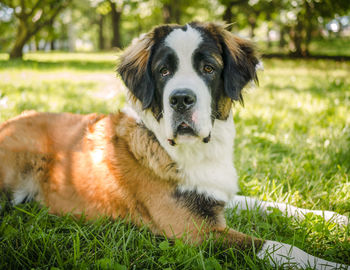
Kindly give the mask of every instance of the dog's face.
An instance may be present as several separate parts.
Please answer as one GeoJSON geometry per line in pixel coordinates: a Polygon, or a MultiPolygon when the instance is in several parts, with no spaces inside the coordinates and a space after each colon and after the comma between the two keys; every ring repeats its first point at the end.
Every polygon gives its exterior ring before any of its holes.
{"type": "Polygon", "coordinates": [[[136,41],[124,52],[118,70],[122,77],[132,96],[134,104],[142,104],[142,109],[151,111],[153,116],[163,128],[167,140],[173,145],[199,140],[205,143],[209,142],[212,128],[216,119],[224,120],[228,117],[231,110],[231,104],[233,100],[242,101],[241,89],[251,80],[256,80],[256,66],[258,62],[252,44],[245,40],[236,37],[217,24],[190,23],[184,26],[172,25],[159,26],[136,41]]]}

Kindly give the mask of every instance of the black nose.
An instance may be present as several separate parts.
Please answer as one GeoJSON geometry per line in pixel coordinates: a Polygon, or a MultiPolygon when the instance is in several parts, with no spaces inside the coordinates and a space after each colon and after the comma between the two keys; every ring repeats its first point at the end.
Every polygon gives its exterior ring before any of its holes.
{"type": "Polygon", "coordinates": [[[187,89],[178,89],[173,91],[169,98],[170,105],[175,111],[180,112],[180,113],[190,109],[191,108],[195,105],[196,101],[196,96],[191,90],[187,89]]]}

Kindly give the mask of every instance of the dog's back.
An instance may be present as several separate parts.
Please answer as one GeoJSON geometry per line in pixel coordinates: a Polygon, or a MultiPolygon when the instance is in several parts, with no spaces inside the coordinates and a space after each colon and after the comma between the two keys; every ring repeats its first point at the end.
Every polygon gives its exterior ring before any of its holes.
{"type": "MultiPolygon", "coordinates": [[[[0,125],[0,186],[4,189],[12,192],[12,200],[15,204],[35,198],[38,200],[44,200],[43,194],[45,185],[48,181],[49,177],[53,175],[57,169],[57,162],[61,156],[71,153],[81,151],[84,131],[88,125],[97,120],[98,116],[94,115],[83,116],[71,114],[53,114],[47,113],[26,112],[0,125]]],[[[71,160],[66,160],[67,165],[71,160]]]]}

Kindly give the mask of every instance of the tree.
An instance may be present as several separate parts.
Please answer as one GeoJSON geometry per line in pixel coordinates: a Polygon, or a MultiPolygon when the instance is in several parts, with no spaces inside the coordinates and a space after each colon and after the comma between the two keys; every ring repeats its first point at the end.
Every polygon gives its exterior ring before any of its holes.
{"type": "Polygon", "coordinates": [[[16,37],[14,44],[10,52],[10,58],[22,58],[23,53],[22,52],[24,46],[30,39],[33,36],[44,27],[48,25],[52,25],[55,18],[62,10],[68,6],[71,0],[45,0],[47,1],[39,0],[2,0],[3,3],[14,10],[14,15],[19,22],[17,30],[16,37]]]}
{"type": "Polygon", "coordinates": [[[229,30],[233,29],[231,24],[233,21],[233,15],[232,8],[238,6],[243,5],[248,3],[248,0],[219,0],[219,1],[225,8],[225,10],[222,17],[223,21],[230,25],[226,28],[229,30]]]}
{"type": "Polygon", "coordinates": [[[309,49],[309,45],[312,39],[312,35],[318,32],[320,24],[319,19],[331,19],[337,14],[339,15],[346,14],[350,7],[350,1],[346,0],[326,0],[322,1],[316,0],[284,0],[284,7],[280,14],[282,24],[280,28],[284,30],[289,29],[290,49],[291,53],[296,56],[307,56],[310,54],[309,49]]]}
{"type": "Polygon", "coordinates": [[[105,45],[104,30],[104,26],[105,16],[103,14],[99,14],[98,23],[98,44],[99,50],[104,50],[106,48],[105,45]]]}
{"type": "Polygon", "coordinates": [[[116,2],[118,1],[109,0],[110,5],[111,9],[112,27],[113,34],[112,41],[112,47],[115,47],[120,48],[121,46],[121,18],[124,7],[124,1],[121,1],[121,3],[116,2]]]}
{"type": "Polygon", "coordinates": [[[125,7],[131,0],[90,0],[93,7],[96,7],[96,12],[98,15],[96,22],[99,28],[98,33],[98,38],[99,48],[102,49],[107,48],[104,39],[104,30],[103,30],[107,14],[110,14],[112,33],[111,47],[120,48],[122,43],[121,40],[121,29],[122,17],[123,11],[125,7]]]}
{"type": "Polygon", "coordinates": [[[162,13],[163,15],[163,22],[167,24],[171,23],[175,23],[180,24],[181,12],[181,5],[183,1],[179,0],[164,0],[162,1],[163,7],[162,13]]]}

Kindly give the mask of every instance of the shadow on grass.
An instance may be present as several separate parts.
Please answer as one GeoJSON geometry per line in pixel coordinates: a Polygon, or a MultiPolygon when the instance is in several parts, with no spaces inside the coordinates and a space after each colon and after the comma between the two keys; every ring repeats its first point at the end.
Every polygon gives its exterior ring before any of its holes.
{"type": "Polygon", "coordinates": [[[49,61],[24,60],[0,60],[0,70],[11,68],[25,68],[41,70],[52,70],[65,68],[81,70],[106,70],[111,71],[116,69],[116,61],[92,61],[87,60],[83,61],[79,60],[69,60],[53,62],[49,61]]]}

